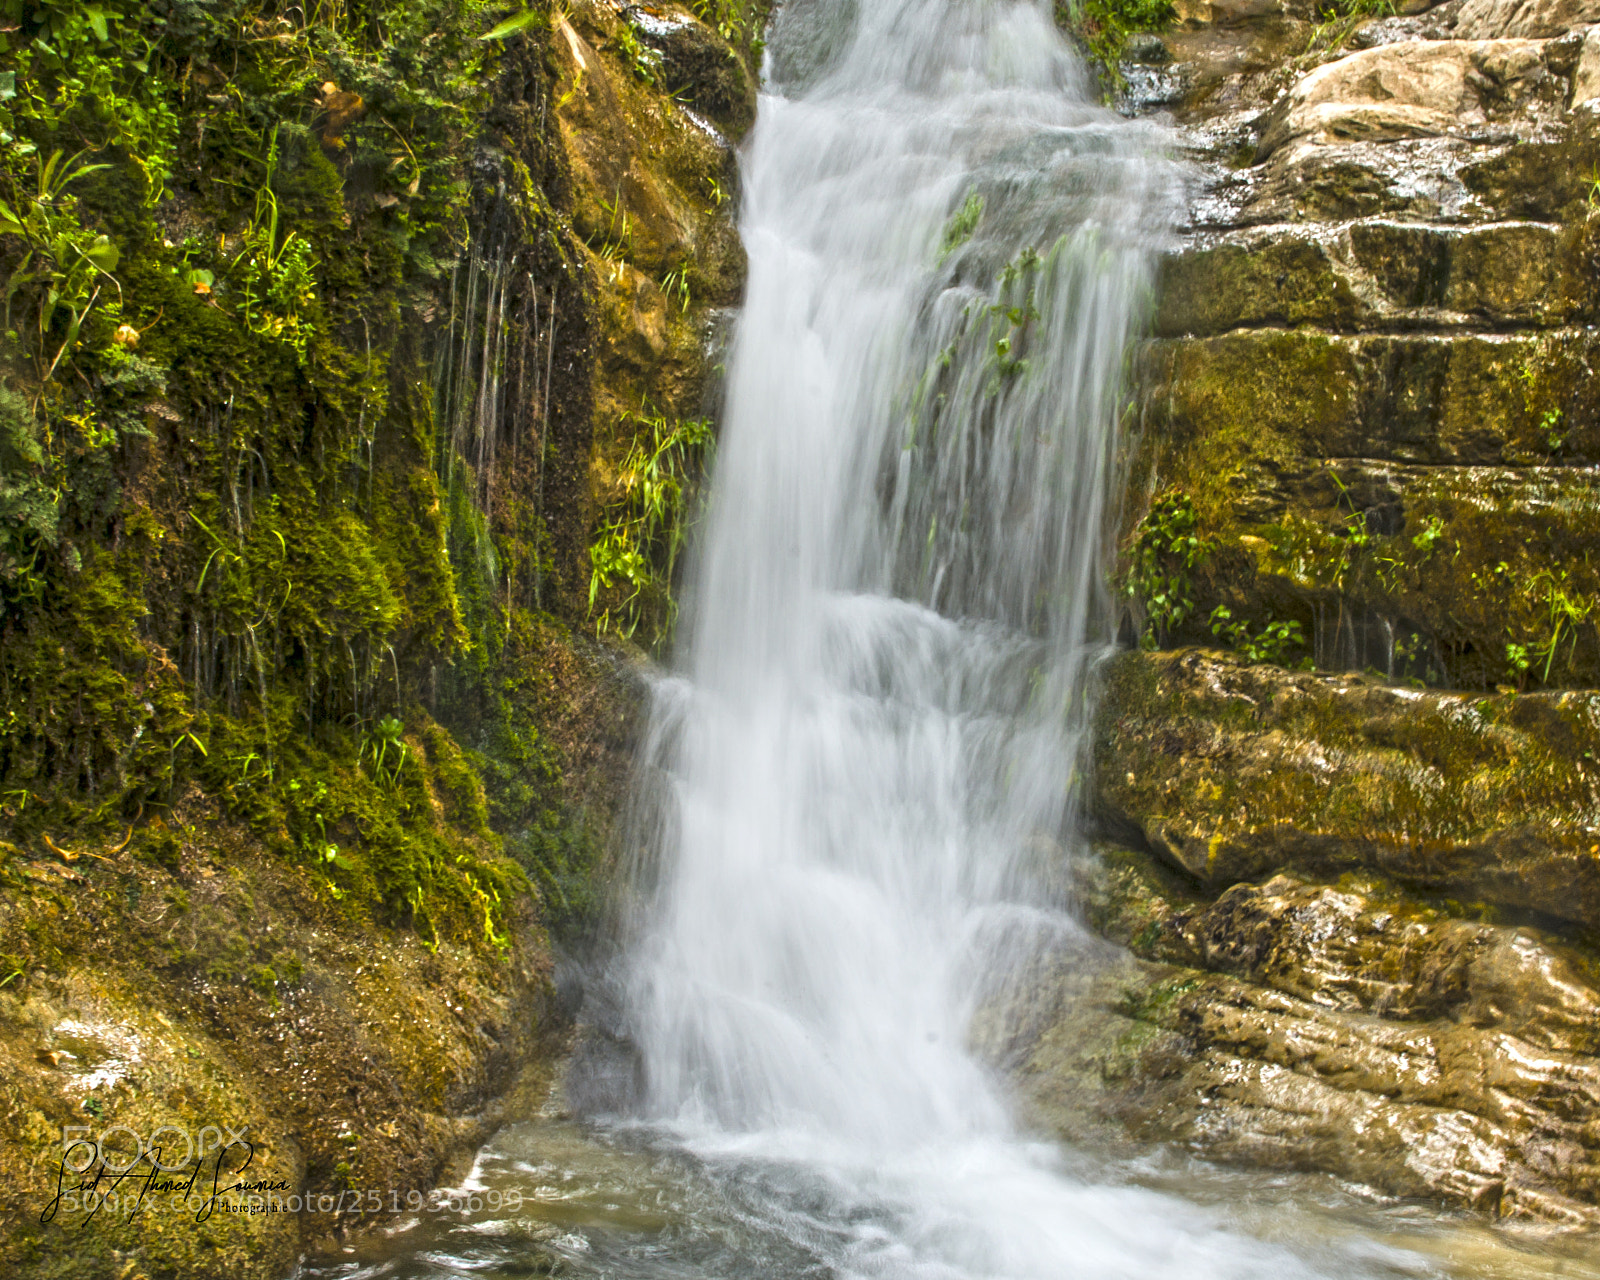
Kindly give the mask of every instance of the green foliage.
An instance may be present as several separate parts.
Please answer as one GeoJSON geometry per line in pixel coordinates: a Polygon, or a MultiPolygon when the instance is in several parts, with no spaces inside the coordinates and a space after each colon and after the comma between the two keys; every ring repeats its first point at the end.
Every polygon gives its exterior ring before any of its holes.
{"type": "Polygon", "coordinates": [[[49,484],[50,473],[41,436],[43,427],[21,395],[0,385],[0,599],[8,609],[39,600],[45,583],[38,571],[39,554],[57,543],[59,522],[58,495],[49,484]]]}
{"type": "Polygon", "coordinates": [[[670,591],[674,570],[692,524],[698,479],[708,464],[713,438],[710,420],[688,419],[673,422],[644,408],[630,417],[638,428],[591,547],[590,615],[599,634],[611,631],[630,639],[643,625],[652,643],[668,636],[678,609],[670,591]]]}
{"type": "Polygon", "coordinates": [[[1439,516],[1431,516],[1420,531],[1411,538],[1412,546],[1423,553],[1423,562],[1430,557],[1444,536],[1444,522],[1439,516]]]}
{"type": "MultiPolygon", "coordinates": [[[[135,855],[176,871],[185,845],[153,815],[197,785],[289,861],[333,908],[411,925],[428,946],[451,936],[503,948],[531,879],[552,918],[587,918],[601,844],[566,785],[568,755],[548,726],[561,707],[546,666],[572,657],[571,637],[531,605],[556,574],[574,610],[581,593],[533,495],[556,446],[527,451],[530,433],[571,410],[545,387],[540,418],[522,417],[511,375],[528,330],[532,284],[542,305],[560,279],[560,342],[586,341],[582,305],[567,289],[575,241],[540,189],[559,168],[532,111],[516,116],[512,138],[491,113],[498,59],[517,59],[519,93],[549,89],[535,39],[549,27],[543,6],[513,15],[485,0],[393,0],[294,7],[271,0],[150,0],[148,4],[0,1],[0,132],[0,262],[10,331],[0,355],[0,816],[18,841],[75,827],[131,836],[135,855]],[[490,387],[504,383],[500,465],[478,433],[490,387]],[[483,281],[490,258],[505,271],[494,314],[509,336],[495,344],[483,281]]],[[[626,565],[595,590],[601,628],[658,633],[671,623],[670,582],[711,438],[708,425],[640,414],[641,440],[602,519],[600,570],[608,548],[626,565]]],[[[291,979],[291,958],[218,950],[233,976],[269,995],[291,979]]],[[[692,306],[686,274],[661,282],[680,309],[692,306]]],[[[615,254],[632,240],[619,199],[615,254]]],[[[755,9],[734,2],[724,17],[743,24],[755,9]]]]}
{"type": "Polygon", "coordinates": [[[764,47],[762,36],[770,6],[769,0],[691,0],[691,7],[699,18],[714,29],[730,44],[744,51],[752,69],[759,67],[764,47]]]}
{"type": "Polygon", "coordinates": [[[983,196],[977,190],[969,190],[961,207],[947,221],[941,238],[940,257],[942,261],[956,249],[970,240],[981,220],[985,205],[983,196]]]}
{"type": "Polygon", "coordinates": [[[1522,688],[1532,673],[1542,683],[1549,683],[1559,652],[1566,646],[1568,671],[1574,667],[1581,629],[1600,604],[1596,599],[1574,589],[1569,570],[1544,568],[1523,578],[1507,561],[1500,561],[1492,568],[1473,575],[1474,584],[1500,595],[1508,589],[1532,617],[1508,619],[1505,652],[1508,677],[1522,688]]]}
{"type": "MultiPolygon", "coordinates": [[[[154,0],[151,4],[0,1],[0,279],[7,281],[0,389],[0,812],[17,831],[130,822],[197,779],[233,813],[302,862],[333,899],[417,922],[426,938],[464,931],[501,946],[522,873],[499,857],[473,766],[414,702],[430,671],[466,651],[465,594],[485,635],[493,631],[496,539],[481,503],[489,484],[431,436],[428,354],[402,343],[404,308],[451,313],[451,281],[483,183],[467,167],[482,136],[501,42],[479,40],[497,6],[475,0],[298,7],[231,0],[154,0]]],[[[525,171],[517,202],[503,197],[497,232],[544,254],[557,237],[534,221],[549,211],[525,171]]],[[[176,863],[178,842],[146,827],[134,848],[155,862],[176,863]]]]}
{"type": "Polygon", "coordinates": [[[1057,25],[1074,35],[1111,81],[1120,85],[1121,79],[1118,65],[1129,37],[1138,32],[1163,30],[1177,19],[1171,0],[1055,0],[1054,12],[1057,25]]]}
{"type": "Polygon", "coordinates": [[[1151,649],[1164,646],[1196,610],[1194,572],[1216,550],[1211,540],[1199,536],[1197,515],[1192,498],[1181,490],[1170,490],[1157,496],[1135,530],[1129,552],[1130,562],[1122,584],[1123,594],[1141,604],[1147,621],[1140,643],[1151,649]]]}
{"type": "Polygon", "coordinates": [[[378,720],[371,733],[363,735],[358,753],[358,763],[365,763],[371,775],[380,785],[392,790],[398,787],[402,772],[409,756],[409,748],[402,739],[404,725],[397,717],[389,716],[378,720]]]}
{"type": "Polygon", "coordinates": [[[1544,411],[1540,418],[1539,429],[1544,438],[1547,449],[1552,454],[1559,453],[1566,443],[1567,434],[1564,424],[1564,413],[1560,408],[1544,411]]]}
{"type": "MultiPolygon", "coordinates": [[[[1209,622],[1212,634],[1222,639],[1251,663],[1266,663],[1288,666],[1287,659],[1292,653],[1306,649],[1306,642],[1299,621],[1270,621],[1254,632],[1247,621],[1234,619],[1231,610],[1219,605],[1210,615],[1209,622]]],[[[1304,665],[1310,668],[1309,658],[1304,665]]]]}
{"type": "Polygon", "coordinates": [[[647,84],[655,84],[661,68],[661,55],[640,39],[637,27],[629,20],[625,18],[618,28],[615,46],[624,63],[638,80],[647,84]]]}
{"type": "Polygon", "coordinates": [[[499,856],[499,840],[488,832],[463,826],[434,802],[441,792],[449,795],[462,759],[457,748],[440,754],[434,747],[449,737],[419,709],[414,712],[426,727],[421,737],[408,740],[399,717],[387,717],[327,735],[323,746],[282,733],[277,746],[260,742],[262,724],[223,721],[203,772],[216,795],[306,870],[328,898],[354,913],[376,910],[411,924],[432,944],[449,935],[504,946],[508,907],[524,882],[520,870],[499,856]],[[253,759],[273,764],[240,765],[253,759]]]}
{"type": "Polygon", "coordinates": [[[0,53],[9,55],[10,66],[0,86],[0,143],[8,152],[7,166],[14,175],[16,162],[35,154],[45,136],[59,140],[67,151],[121,154],[142,178],[142,201],[153,205],[163,194],[175,160],[178,115],[170,100],[170,84],[163,75],[156,36],[117,4],[82,3],[76,0],[6,0],[0,6],[6,28],[0,53]]]}
{"type": "MultiPolygon", "coordinates": [[[[254,214],[244,234],[241,247],[227,268],[227,274],[239,291],[239,316],[247,329],[259,336],[289,344],[302,362],[306,359],[308,343],[317,335],[312,316],[317,303],[313,253],[308,240],[292,231],[279,238],[279,205],[272,186],[279,154],[276,127],[267,153],[265,181],[256,194],[254,214]]],[[[203,281],[209,285],[215,282],[215,276],[203,281]]]]}
{"type": "Polygon", "coordinates": [[[546,15],[532,8],[525,8],[498,23],[479,38],[484,41],[496,41],[505,40],[528,29],[545,24],[546,15]]]}
{"type": "Polygon", "coordinates": [[[81,153],[65,160],[59,149],[46,158],[34,155],[32,181],[25,193],[19,180],[11,182],[12,205],[0,200],[0,235],[20,238],[26,246],[7,279],[3,323],[9,340],[20,340],[32,354],[40,380],[46,380],[76,351],[86,318],[108,285],[121,292],[113,274],[121,254],[108,237],[84,228],[77,218],[77,198],[67,191],[70,185],[108,166],[81,164],[81,153]],[[25,338],[15,334],[14,321],[21,320],[25,338]]]}
{"type": "Polygon", "coordinates": [[[684,266],[668,273],[662,280],[661,288],[668,300],[677,302],[682,313],[687,313],[692,305],[691,292],[687,274],[688,268],[684,266]]]}
{"type": "Polygon", "coordinates": [[[998,301],[987,309],[989,320],[989,339],[992,349],[989,361],[991,375],[987,390],[989,395],[997,395],[1006,384],[1027,371],[1030,361],[1021,355],[1040,315],[1034,304],[1039,275],[1044,261],[1030,245],[1003,268],[996,286],[998,301]]]}
{"type": "Polygon", "coordinates": [[[1308,70],[1317,63],[1343,50],[1350,37],[1361,24],[1369,19],[1393,16],[1396,12],[1391,0],[1325,0],[1314,8],[1315,20],[1304,54],[1295,64],[1298,70],[1308,70]]]}

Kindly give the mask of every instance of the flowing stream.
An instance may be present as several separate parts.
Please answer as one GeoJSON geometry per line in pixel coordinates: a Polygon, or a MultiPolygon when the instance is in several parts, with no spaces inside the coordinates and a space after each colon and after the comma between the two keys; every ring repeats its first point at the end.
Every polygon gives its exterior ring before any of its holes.
{"type": "Polygon", "coordinates": [[[968,1047],[973,1012],[1033,958],[1081,945],[1059,869],[1070,841],[1086,667],[1110,635],[1101,556],[1128,345],[1140,324],[1182,183],[1159,131],[1093,106],[1081,66],[1054,29],[1047,4],[1018,0],[789,0],[775,23],[760,118],[743,157],[748,293],[729,361],[727,412],[684,625],[679,675],[660,681],[645,758],[650,782],[618,1010],[638,1056],[639,1088],[621,1116],[532,1120],[500,1135],[463,1186],[499,1201],[418,1214],[384,1244],[315,1274],[874,1277],[1126,1280],[1554,1274],[1478,1229],[1386,1218],[1323,1182],[1261,1178],[1068,1151],[1019,1131],[1003,1086],[968,1047]]]}

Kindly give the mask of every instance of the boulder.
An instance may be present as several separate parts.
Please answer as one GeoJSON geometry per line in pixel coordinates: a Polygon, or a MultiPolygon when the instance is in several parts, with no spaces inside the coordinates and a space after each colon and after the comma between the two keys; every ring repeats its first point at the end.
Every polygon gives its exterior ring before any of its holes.
{"type": "Polygon", "coordinates": [[[1483,123],[1489,116],[1526,101],[1547,76],[1540,41],[1523,39],[1403,41],[1357,52],[1321,66],[1301,78],[1267,117],[1257,157],[1259,162],[1290,143],[1311,144],[1440,135],[1483,123]]]}
{"type": "Polygon", "coordinates": [[[1393,1195],[1426,1198],[1503,1217],[1600,1225],[1600,1174],[1589,1155],[1600,1135],[1600,1000],[1584,956],[1535,931],[1453,916],[1369,877],[1347,877],[1335,886],[1284,876],[1234,887],[1209,903],[1190,883],[1135,850],[1104,845],[1076,871],[1088,923],[1138,955],[1068,946],[1018,993],[992,1003],[979,1023],[980,1044],[1013,1079],[1035,1122],[1062,1135],[1178,1142],[1198,1156],[1251,1166],[1322,1172],[1393,1195]]]}
{"type": "Polygon", "coordinates": [[[1446,18],[1456,39],[1472,41],[1512,38],[1546,38],[1558,36],[1584,24],[1600,22],[1600,0],[1458,0],[1457,4],[1447,7],[1453,12],[1446,18]]]}
{"type": "Polygon", "coordinates": [[[1094,734],[1095,806],[1107,828],[1145,843],[1165,860],[1213,892],[1285,869],[1329,877],[1356,870],[1382,874],[1421,892],[1564,920],[1593,930],[1600,922],[1600,692],[1474,696],[1391,686],[1361,677],[1292,672],[1207,650],[1120,654],[1107,664],[1094,734]]]}

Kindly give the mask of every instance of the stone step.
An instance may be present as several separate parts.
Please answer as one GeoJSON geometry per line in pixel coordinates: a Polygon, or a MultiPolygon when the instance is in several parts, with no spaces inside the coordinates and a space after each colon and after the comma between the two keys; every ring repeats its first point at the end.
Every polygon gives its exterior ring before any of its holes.
{"type": "Polygon", "coordinates": [[[1591,321],[1600,307],[1600,278],[1591,268],[1596,248],[1590,227],[1519,221],[1461,227],[1380,219],[1325,226],[1281,225],[1249,229],[1197,240],[1165,260],[1153,330],[1160,336],[1210,336],[1243,327],[1312,325],[1338,331],[1385,329],[1444,330],[1562,326],[1591,321]]]}
{"type": "Polygon", "coordinates": [[[1538,332],[1426,334],[1339,334],[1308,328],[1239,329],[1214,337],[1154,339],[1143,345],[1137,363],[1143,429],[1172,444],[1196,450],[1225,472],[1230,457],[1241,452],[1273,458],[1343,456],[1432,465],[1561,465],[1600,462],[1600,383],[1591,374],[1600,357],[1600,330],[1569,327],[1538,332]]]}
{"type": "MultiPolygon", "coordinates": [[[[1179,131],[1179,150],[1196,164],[1201,181],[1189,213],[1195,228],[1215,231],[1283,223],[1317,224],[1380,217],[1462,224],[1516,220],[1580,223],[1588,221],[1600,148],[1600,115],[1594,100],[1568,110],[1553,102],[1505,117],[1469,118],[1410,128],[1385,128],[1357,118],[1342,123],[1319,116],[1315,132],[1284,142],[1281,130],[1287,98],[1264,111],[1237,113],[1188,125],[1179,131]]],[[[1372,109],[1387,109],[1380,77],[1374,77],[1372,109]]],[[[1596,72],[1600,78],[1600,39],[1596,39],[1596,72]]]]}
{"type": "Polygon", "coordinates": [[[1216,540],[1219,567],[1228,567],[1218,596],[1238,617],[1301,616],[1317,665],[1337,669],[1374,669],[1387,676],[1414,675],[1430,682],[1481,687],[1529,680],[1565,685],[1600,683],[1600,567],[1591,556],[1600,546],[1600,468],[1414,467],[1357,459],[1305,460],[1297,466],[1248,468],[1234,477],[1233,520],[1216,540]]]}
{"type": "MultiPolygon", "coordinates": [[[[1397,879],[1427,893],[1543,914],[1600,929],[1600,773],[1584,752],[1600,746],[1600,694],[1592,691],[1510,696],[1476,696],[1390,687],[1363,680],[1285,671],[1213,652],[1121,653],[1105,666],[1094,739],[1097,808],[1114,830],[1135,832],[1164,858],[1215,891],[1283,869],[1332,877],[1356,869],[1397,879]]],[[[1570,1029],[1594,1034],[1587,1007],[1570,1029]]]]}
{"type": "Polygon", "coordinates": [[[1142,354],[1141,426],[1133,464],[1134,483],[1146,492],[1179,489],[1193,500],[1199,536],[1213,549],[1196,571],[1192,639],[1206,637],[1205,619],[1221,604],[1255,633],[1272,621],[1299,621],[1309,655],[1325,666],[1366,667],[1472,688],[1523,682],[1600,682],[1600,383],[1591,376],[1600,331],[1568,328],[1540,334],[1338,335],[1307,329],[1237,330],[1219,337],[1151,341],[1142,354]]]}

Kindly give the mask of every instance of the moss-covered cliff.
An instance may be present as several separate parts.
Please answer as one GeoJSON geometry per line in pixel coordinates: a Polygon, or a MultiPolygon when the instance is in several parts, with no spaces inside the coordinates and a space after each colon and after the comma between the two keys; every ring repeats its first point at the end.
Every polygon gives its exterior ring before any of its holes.
{"type": "Polygon", "coordinates": [[[0,379],[0,1008],[10,1115],[0,1154],[11,1188],[0,1229],[0,1264],[10,1275],[281,1275],[305,1245],[361,1220],[350,1194],[332,1211],[208,1220],[161,1209],[42,1223],[69,1124],[147,1137],[159,1127],[249,1126],[261,1174],[313,1195],[424,1190],[484,1132],[505,1089],[534,1073],[561,1036],[546,930],[583,927],[622,781],[634,697],[620,633],[654,641],[671,626],[671,578],[709,442],[711,317],[741,289],[731,144],[752,119],[759,22],[748,4],[633,13],[602,4],[518,9],[466,0],[285,5],[179,0],[136,5],[11,2],[0,38],[0,273],[7,281],[0,379]]]}

